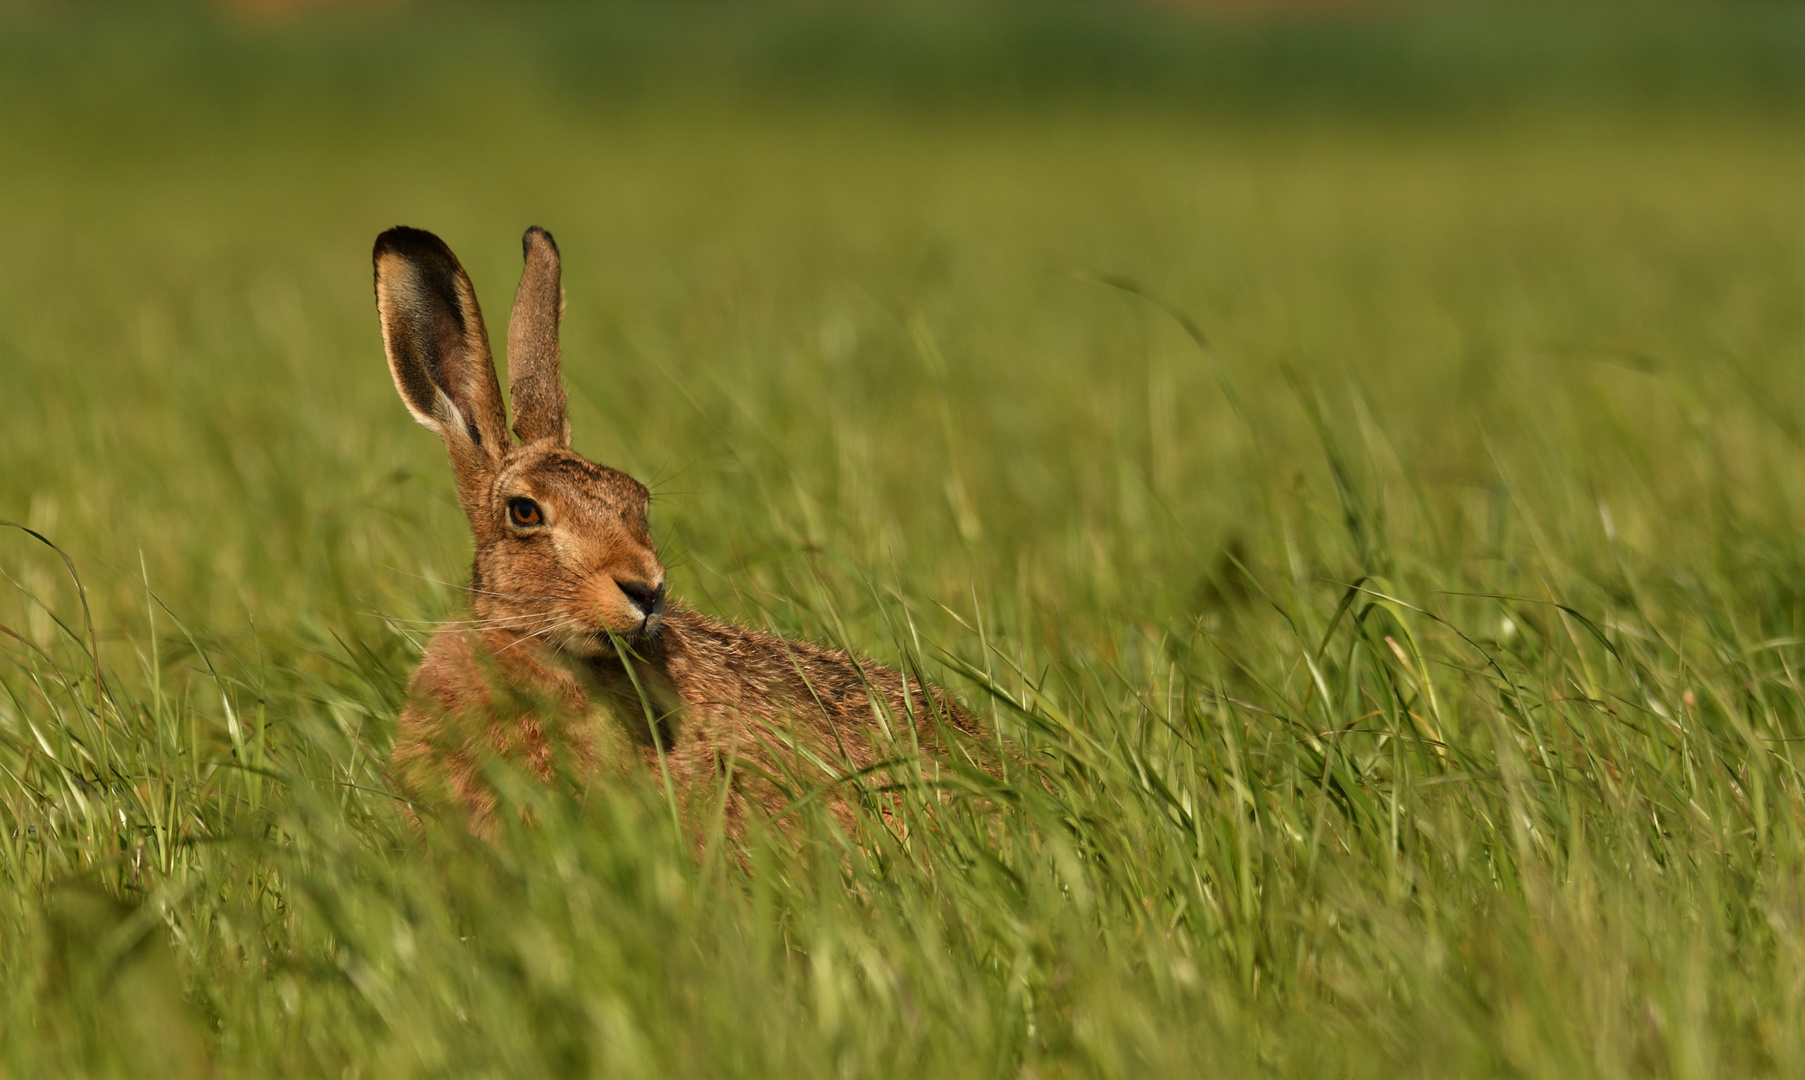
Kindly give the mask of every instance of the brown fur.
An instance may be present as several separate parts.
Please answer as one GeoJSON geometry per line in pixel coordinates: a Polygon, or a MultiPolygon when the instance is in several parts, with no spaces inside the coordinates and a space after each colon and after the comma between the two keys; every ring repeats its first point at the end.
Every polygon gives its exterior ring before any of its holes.
{"type": "Polygon", "coordinates": [[[522,239],[526,263],[507,338],[517,446],[509,438],[475,291],[451,251],[431,233],[395,228],[378,237],[374,254],[377,299],[392,376],[411,413],[445,440],[477,546],[470,589],[471,620],[438,631],[413,677],[392,760],[397,780],[414,797],[458,806],[481,832],[492,826],[497,800],[482,771],[493,756],[518,762],[543,779],[639,763],[664,771],[686,798],[732,775],[725,811],[729,833],[742,832],[752,808],[773,815],[800,793],[795,785],[878,766],[882,745],[942,752],[946,730],[974,731],[973,720],[938,690],[849,654],[723,622],[665,600],[665,575],[647,529],[648,491],[625,473],[590,463],[570,450],[559,364],[559,252],[550,235],[535,227],[522,239]],[[523,524],[513,514],[528,499],[537,519],[523,524]]]}

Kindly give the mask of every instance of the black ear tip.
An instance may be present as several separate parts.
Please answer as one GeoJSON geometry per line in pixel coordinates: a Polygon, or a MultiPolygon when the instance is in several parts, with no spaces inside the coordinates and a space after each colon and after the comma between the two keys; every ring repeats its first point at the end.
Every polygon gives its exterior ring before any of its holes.
{"type": "Polygon", "coordinates": [[[553,254],[558,256],[559,250],[553,235],[543,228],[536,225],[529,227],[525,232],[522,239],[523,257],[530,257],[531,248],[535,236],[540,237],[550,247],[553,254]]]}
{"type": "Polygon", "coordinates": [[[372,257],[379,259],[386,254],[396,254],[411,260],[428,259],[448,259],[455,263],[455,257],[445,243],[433,233],[427,231],[404,226],[398,226],[386,230],[376,238],[372,257]]]}

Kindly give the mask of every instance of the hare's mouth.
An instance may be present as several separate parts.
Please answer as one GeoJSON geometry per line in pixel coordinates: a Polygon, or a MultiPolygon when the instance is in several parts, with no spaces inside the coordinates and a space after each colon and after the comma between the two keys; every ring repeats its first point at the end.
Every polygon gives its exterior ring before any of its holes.
{"type": "Polygon", "coordinates": [[[645,620],[637,630],[625,635],[615,635],[616,639],[631,651],[642,655],[656,647],[660,640],[662,627],[662,617],[653,616],[645,620]]]}

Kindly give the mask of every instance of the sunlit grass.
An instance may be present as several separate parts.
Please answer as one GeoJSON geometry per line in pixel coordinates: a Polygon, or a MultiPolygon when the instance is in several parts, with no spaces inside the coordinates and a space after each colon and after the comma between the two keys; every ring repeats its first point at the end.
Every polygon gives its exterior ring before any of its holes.
{"type": "Polygon", "coordinates": [[[1805,159],[1785,119],[1550,116],[1467,127],[1226,121],[1093,108],[916,115],[856,107],[571,104],[487,73],[404,106],[396,75],[369,74],[375,119],[313,115],[231,66],[250,103],[233,124],[114,139],[41,119],[89,117],[79,99],[13,118],[0,190],[0,517],[23,525],[0,533],[0,1075],[1680,1076],[1797,1074],[1805,912],[1801,362],[1805,336],[1805,159]],[[706,611],[922,668],[989,719],[990,772],[966,768],[845,834],[815,806],[737,850],[676,834],[657,778],[572,790],[497,777],[533,820],[489,845],[404,822],[383,770],[405,679],[434,620],[456,617],[469,546],[439,445],[406,417],[383,367],[366,259],[375,233],[401,221],[439,231],[465,259],[499,336],[527,223],[557,232],[569,291],[565,352],[577,449],[648,481],[675,592],[706,611]]]}

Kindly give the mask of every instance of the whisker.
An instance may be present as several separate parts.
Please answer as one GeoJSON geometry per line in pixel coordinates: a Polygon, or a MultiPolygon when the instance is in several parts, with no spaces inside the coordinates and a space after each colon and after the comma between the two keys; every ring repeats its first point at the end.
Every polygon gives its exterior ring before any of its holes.
{"type": "Polygon", "coordinates": [[[536,613],[523,615],[482,619],[472,618],[441,620],[413,620],[372,612],[371,614],[393,625],[409,626],[424,629],[482,630],[487,629],[510,630],[526,630],[542,624],[553,624],[561,621],[573,623],[578,621],[563,613],[536,613]]]}
{"type": "Polygon", "coordinates": [[[470,591],[477,595],[513,600],[541,600],[574,601],[580,598],[575,593],[531,594],[507,592],[492,590],[471,588],[470,591]]]}
{"type": "Polygon", "coordinates": [[[556,593],[552,594],[538,594],[516,593],[480,588],[467,584],[462,584],[391,566],[383,567],[401,575],[455,589],[463,589],[475,594],[506,599],[523,600],[556,600],[573,601],[579,598],[573,594],[556,593]]]}
{"type": "Polygon", "coordinates": [[[544,627],[529,634],[524,634],[512,642],[497,651],[498,655],[536,638],[547,637],[560,630],[583,625],[575,620],[566,620],[558,624],[544,627]]]}
{"type": "Polygon", "coordinates": [[[529,614],[483,618],[475,618],[468,621],[476,625],[489,625],[496,626],[546,621],[571,617],[567,614],[559,612],[536,612],[529,614]]]}

